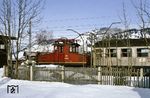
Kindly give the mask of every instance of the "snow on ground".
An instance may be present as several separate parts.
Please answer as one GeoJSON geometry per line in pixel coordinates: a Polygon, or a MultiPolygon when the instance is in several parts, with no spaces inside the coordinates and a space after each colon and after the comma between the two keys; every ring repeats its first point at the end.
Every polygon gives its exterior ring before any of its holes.
{"type": "MultiPolygon", "coordinates": [[[[0,79],[0,98],[149,98],[150,94],[150,89],[138,88],[129,87],[121,86],[116,86],[98,85],[91,85],[93,84],[85,85],[72,85],[64,83],[56,82],[46,82],[34,81],[16,80],[5,77],[0,79]],[[7,93],[7,85],[18,85],[19,87],[19,93],[13,94],[7,93]]],[[[0,70],[1,72],[2,70],[2,69],[0,70]]]]}
{"type": "Polygon", "coordinates": [[[2,78],[3,74],[3,68],[0,68],[0,78],[2,78]]]}
{"type": "Polygon", "coordinates": [[[36,82],[38,81],[32,82],[34,81],[17,80],[11,79],[10,81],[9,78],[5,78],[3,79],[0,82],[3,80],[3,81],[8,79],[9,81],[8,81],[4,84],[0,85],[0,98],[34,98],[32,97],[39,98],[82,98],[80,97],[85,98],[149,98],[150,94],[150,89],[137,88],[121,86],[115,86],[97,85],[72,85],[63,83],[55,82],[36,82]],[[7,91],[7,85],[19,85],[19,93],[17,94],[8,94],[7,91]]]}

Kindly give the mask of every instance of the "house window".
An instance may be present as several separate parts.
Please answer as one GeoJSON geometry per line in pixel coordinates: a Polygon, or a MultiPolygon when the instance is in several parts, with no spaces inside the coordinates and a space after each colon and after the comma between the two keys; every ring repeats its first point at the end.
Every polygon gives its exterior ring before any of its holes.
{"type": "Polygon", "coordinates": [[[5,49],[5,45],[4,44],[0,44],[0,49],[5,49]]]}
{"type": "Polygon", "coordinates": [[[146,48],[138,48],[137,51],[137,57],[148,57],[148,52],[150,51],[146,48]]]}
{"type": "Polygon", "coordinates": [[[121,49],[121,56],[124,57],[131,57],[132,55],[132,49],[128,48],[126,49],[121,49]]]}
{"type": "Polygon", "coordinates": [[[107,52],[108,50],[107,54],[108,52],[108,56],[109,58],[109,54],[111,57],[117,57],[117,50],[115,49],[108,49],[107,52]],[[109,53],[110,50],[110,54],[109,53]]]}

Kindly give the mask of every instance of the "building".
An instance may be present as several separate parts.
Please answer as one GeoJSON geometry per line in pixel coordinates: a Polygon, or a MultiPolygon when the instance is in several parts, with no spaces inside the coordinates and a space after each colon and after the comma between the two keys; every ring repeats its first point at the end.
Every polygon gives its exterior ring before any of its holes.
{"type": "Polygon", "coordinates": [[[150,38],[142,38],[138,39],[117,39],[105,40],[97,42],[94,47],[93,58],[93,65],[96,66],[150,66],[150,38]]]}
{"type": "MultiPolygon", "coordinates": [[[[10,37],[6,36],[0,35],[0,68],[4,66],[2,65],[7,65],[7,55],[8,57],[7,52],[7,48],[8,50],[7,46],[9,41],[8,42],[9,38],[10,37]]],[[[11,40],[15,39],[15,37],[11,37],[11,40]]]]}
{"type": "Polygon", "coordinates": [[[0,67],[3,67],[3,65],[7,65],[7,53],[4,39],[5,39],[1,34],[0,37],[0,67]]]}

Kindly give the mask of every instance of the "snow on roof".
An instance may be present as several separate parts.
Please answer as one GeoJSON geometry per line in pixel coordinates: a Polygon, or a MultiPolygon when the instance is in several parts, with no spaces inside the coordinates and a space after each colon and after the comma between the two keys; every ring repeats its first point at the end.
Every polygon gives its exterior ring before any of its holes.
{"type": "MultiPolygon", "coordinates": [[[[24,53],[24,51],[20,51],[22,52],[19,52],[18,57],[19,60],[24,60],[25,59],[23,55],[24,53]]],[[[13,54],[12,56],[12,60],[15,60],[15,58],[13,54]]]]}

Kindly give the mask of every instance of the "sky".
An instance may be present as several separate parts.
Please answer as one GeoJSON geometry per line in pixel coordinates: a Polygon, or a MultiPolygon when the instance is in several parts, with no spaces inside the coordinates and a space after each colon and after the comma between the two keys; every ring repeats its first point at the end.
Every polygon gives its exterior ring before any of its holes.
{"type": "MultiPolygon", "coordinates": [[[[39,26],[38,29],[44,29],[50,32],[53,32],[53,36],[56,37],[72,37],[78,36],[78,35],[71,31],[67,31],[67,29],[72,29],[82,33],[96,29],[104,27],[109,27],[110,24],[114,22],[118,22],[120,21],[119,17],[122,17],[123,3],[124,2],[127,15],[127,19],[129,20],[131,26],[135,26],[138,20],[136,16],[136,12],[134,7],[130,0],[46,0],[45,2],[44,9],[43,9],[41,14],[42,18],[42,21],[39,26]]],[[[123,27],[123,25],[121,24],[116,24],[111,27],[123,27]]],[[[139,0],[131,0],[136,3],[139,0]]]]}

